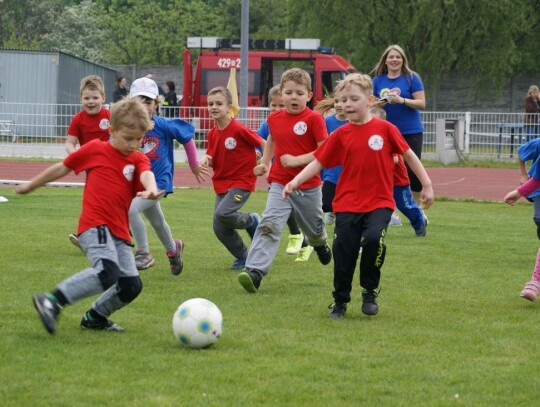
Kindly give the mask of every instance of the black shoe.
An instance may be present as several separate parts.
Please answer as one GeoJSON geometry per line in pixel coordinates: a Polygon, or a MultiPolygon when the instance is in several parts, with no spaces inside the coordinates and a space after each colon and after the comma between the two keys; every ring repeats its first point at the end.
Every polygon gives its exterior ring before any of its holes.
{"type": "Polygon", "coordinates": [[[238,279],[240,283],[247,292],[252,293],[256,293],[260,285],[262,278],[262,273],[257,270],[248,270],[243,272],[238,275],[238,279]]]}
{"type": "Polygon", "coordinates": [[[82,319],[80,324],[82,329],[99,330],[115,331],[120,332],[124,331],[124,329],[106,318],[92,319],[87,311],[82,319]]]}
{"type": "Polygon", "coordinates": [[[363,314],[370,315],[376,315],[378,312],[378,306],[376,300],[378,293],[374,290],[365,290],[365,288],[362,292],[362,297],[363,301],[361,309],[363,314]]]}
{"type": "Polygon", "coordinates": [[[422,226],[418,229],[415,231],[417,237],[425,237],[426,235],[426,231],[428,223],[426,218],[424,218],[423,221],[422,226]]]}
{"type": "Polygon", "coordinates": [[[326,241],[322,246],[320,246],[314,247],[315,252],[316,252],[320,262],[324,265],[326,265],[330,263],[332,259],[332,253],[330,248],[327,243],[326,241]]]}
{"type": "Polygon", "coordinates": [[[36,309],[47,332],[51,334],[54,334],[56,330],[58,317],[63,307],[55,301],[49,298],[49,296],[45,294],[40,295],[33,295],[33,302],[36,309]]]}
{"type": "Polygon", "coordinates": [[[341,319],[345,317],[346,310],[347,308],[347,304],[345,303],[333,302],[335,303],[330,304],[328,308],[331,310],[327,317],[330,318],[341,319]]]}

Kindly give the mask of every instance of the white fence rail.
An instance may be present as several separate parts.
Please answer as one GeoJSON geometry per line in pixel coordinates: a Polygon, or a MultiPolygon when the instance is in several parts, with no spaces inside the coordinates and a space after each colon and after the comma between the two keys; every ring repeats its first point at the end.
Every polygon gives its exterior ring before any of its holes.
{"type": "MultiPolygon", "coordinates": [[[[429,112],[423,111],[421,115],[425,127],[423,157],[437,160],[437,119],[444,119],[445,148],[456,148],[459,156],[474,159],[505,160],[514,160],[518,146],[538,133],[537,129],[524,124],[524,114],[518,113],[439,112],[429,112]]],[[[66,139],[67,129],[72,116],[82,109],[79,105],[0,103],[0,157],[22,157],[61,158],[65,156],[64,144],[66,139]]],[[[162,115],[166,117],[179,117],[192,123],[197,129],[195,139],[199,148],[205,148],[206,134],[213,124],[207,116],[206,108],[162,107],[162,115]]],[[[249,108],[240,112],[240,119],[255,131],[267,117],[268,110],[264,108],[249,108]]]]}

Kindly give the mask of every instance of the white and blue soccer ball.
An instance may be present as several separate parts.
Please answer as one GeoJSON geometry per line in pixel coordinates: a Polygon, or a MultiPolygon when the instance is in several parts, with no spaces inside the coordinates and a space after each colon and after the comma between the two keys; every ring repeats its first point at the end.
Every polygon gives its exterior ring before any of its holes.
{"type": "Polygon", "coordinates": [[[210,346],[219,340],[222,334],[223,328],[223,318],[220,309],[212,302],[206,299],[200,298],[194,298],[184,302],[178,307],[173,316],[172,325],[173,331],[176,338],[183,346],[191,348],[205,348],[210,346]]]}

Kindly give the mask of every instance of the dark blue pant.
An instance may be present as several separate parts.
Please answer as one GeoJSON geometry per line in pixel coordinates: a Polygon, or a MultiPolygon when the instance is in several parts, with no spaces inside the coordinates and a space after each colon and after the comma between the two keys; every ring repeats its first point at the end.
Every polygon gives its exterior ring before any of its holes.
{"type": "Polygon", "coordinates": [[[393,196],[396,204],[396,208],[404,214],[408,218],[410,222],[412,227],[416,230],[420,229],[423,225],[424,216],[422,210],[414,200],[412,196],[411,190],[409,185],[405,186],[393,186],[393,196]]]}
{"type": "Polygon", "coordinates": [[[379,285],[381,271],[380,270],[384,262],[386,251],[384,240],[393,210],[386,208],[382,208],[366,213],[336,213],[335,238],[333,244],[334,266],[334,286],[333,297],[336,302],[347,303],[351,300],[350,294],[352,289],[352,282],[359,254],[360,247],[362,247],[360,262],[360,286],[366,289],[376,289],[379,285]]]}

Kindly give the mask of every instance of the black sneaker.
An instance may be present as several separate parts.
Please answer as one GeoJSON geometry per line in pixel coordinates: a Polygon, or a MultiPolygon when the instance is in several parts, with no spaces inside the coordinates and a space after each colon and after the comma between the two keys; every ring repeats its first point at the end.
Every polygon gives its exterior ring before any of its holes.
{"type": "Polygon", "coordinates": [[[345,303],[333,302],[335,303],[330,304],[328,308],[331,310],[327,317],[330,318],[341,319],[345,317],[346,310],[347,308],[347,304],[345,303]]]}
{"type": "Polygon", "coordinates": [[[238,279],[240,283],[247,292],[252,293],[256,293],[260,285],[262,278],[262,273],[257,270],[248,270],[243,272],[238,275],[238,279]]]}
{"type": "Polygon", "coordinates": [[[315,252],[316,252],[320,262],[324,265],[326,265],[330,263],[332,259],[332,253],[330,248],[327,243],[326,241],[322,246],[320,246],[314,247],[315,252]]]}
{"type": "Polygon", "coordinates": [[[92,319],[88,314],[88,312],[86,312],[82,319],[80,324],[82,329],[99,330],[115,331],[120,332],[124,331],[124,328],[123,328],[111,321],[106,318],[92,319]]]}
{"type": "Polygon", "coordinates": [[[39,315],[44,326],[48,333],[53,334],[55,333],[57,325],[57,320],[62,308],[56,301],[52,300],[49,296],[45,294],[39,295],[33,295],[33,301],[34,305],[39,315]]]}
{"type": "Polygon", "coordinates": [[[415,231],[417,237],[425,237],[426,235],[426,231],[428,223],[426,218],[424,218],[423,221],[422,226],[415,231]]]}
{"type": "Polygon", "coordinates": [[[362,292],[362,297],[363,301],[361,309],[362,313],[369,315],[376,315],[378,312],[378,306],[376,300],[378,293],[374,290],[368,290],[364,289],[362,292]]]}

